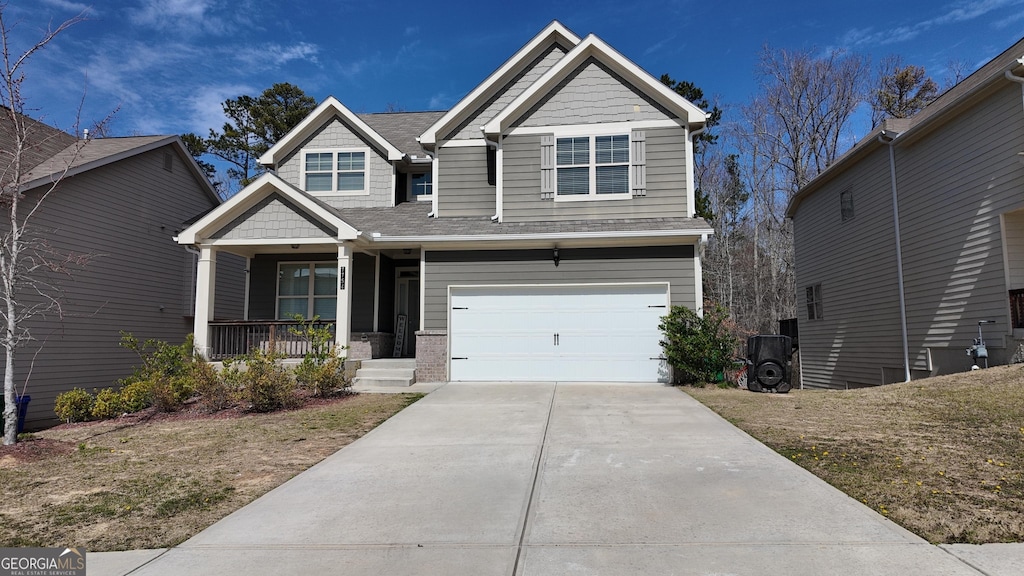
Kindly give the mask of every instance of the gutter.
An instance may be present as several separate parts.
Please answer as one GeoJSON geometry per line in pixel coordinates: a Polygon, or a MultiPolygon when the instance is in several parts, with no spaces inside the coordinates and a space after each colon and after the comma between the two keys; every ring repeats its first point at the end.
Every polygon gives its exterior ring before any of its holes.
{"type": "Polygon", "coordinates": [[[462,235],[426,236],[389,236],[376,232],[362,236],[374,243],[444,243],[477,242],[524,241],[534,240],[539,241],[590,239],[690,237],[698,238],[715,233],[712,228],[704,229],[645,231],[614,231],[559,233],[462,235]]]}
{"type": "Polygon", "coordinates": [[[877,137],[879,142],[888,146],[890,170],[892,202],[897,270],[898,290],[903,356],[905,382],[911,381],[911,376],[909,356],[908,329],[905,296],[905,291],[901,241],[900,220],[899,216],[897,178],[895,159],[895,140],[900,134],[896,132],[883,130],[877,137]]]}

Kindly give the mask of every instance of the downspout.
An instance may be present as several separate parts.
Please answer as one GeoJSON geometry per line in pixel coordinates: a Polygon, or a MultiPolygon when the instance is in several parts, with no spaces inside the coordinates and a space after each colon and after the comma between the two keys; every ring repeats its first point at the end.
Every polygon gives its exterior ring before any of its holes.
{"type": "Polygon", "coordinates": [[[686,196],[688,215],[691,218],[696,216],[696,196],[694,170],[694,139],[706,130],[706,125],[702,125],[701,127],[694,130],[690,130],[689,126],[685,126],[687,143],[685,153],[685,160],[687,169],[686,174],[686,196]]]}
{"type": "Polygon", "coordinates": [[[900,222],[898,204],[898,194],[894,147],[894,141],[899,133],[883,130],[878,137],[878,141],[888,146],[890,171],[896,254],[898,289],[898,294],[900,313],[905,383],[911,381],[911,376],[909,354],[908,329],[905,298],[905,291],[901,241],[900,222]]]}
{"type": "Polygon", "coordinates": [[[496,212],[491,218],[491,222],[500,222],[502,213],[503,189],[501,182],[499,166],[501,165],[501,160],[498,156],[500,151],[499,143],[487,139],[485,133],[485,141],[488,148],[495,150],[495,162],[496,212]]]}

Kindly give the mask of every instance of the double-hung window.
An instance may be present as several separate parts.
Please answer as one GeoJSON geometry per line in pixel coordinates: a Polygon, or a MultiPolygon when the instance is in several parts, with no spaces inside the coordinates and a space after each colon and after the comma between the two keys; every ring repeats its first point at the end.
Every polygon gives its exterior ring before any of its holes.
{"type": "Polygon", "coordinates": [[[349,194],[357,194],[366,192],[366,170],[367,150],[326,150],[324,151],[308,151],[303,154],[303,166],[305,190],[311,192],[349,194]]]}
{"type": "Polygon", "coordinates": [[[805,288],[805,294],[808,320],[823,319],[823,307],[821,285],[819,282],[818,284],[810,285],[805,288]]]}
{"type": "Polygon", "coordinates": [[[308,262],[304,263],[282,262],[279,266],[279,276],[277,302],[277,319],[291,319],[297,313],[307,320],[319,315],[321,319],[335,320],[337,312],[338,270],[336,262],[308,262]]]}
{"type": "Polygon", "coordinates": [[[604,135],[557,138],[555,151],[556,163],[556,197],[566,199],[572,198],[579,199],[619,197],[626,198],[630,197],[629,180],[630,152],[630,140],[628,135],[604,135]]]}

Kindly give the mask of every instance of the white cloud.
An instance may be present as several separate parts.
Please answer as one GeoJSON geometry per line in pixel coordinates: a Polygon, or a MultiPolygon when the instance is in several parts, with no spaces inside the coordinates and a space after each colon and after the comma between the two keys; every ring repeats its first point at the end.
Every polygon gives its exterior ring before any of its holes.
{"type": "Polygon", "coordinates": [[[305,60],[315,64],[318,64],[317,55],[319,52],[319,47],[314,44],[303,42],[290,46],[271,45],[267,47],[272,59],[279,65],[283,65],[294,60],[305,60]]]}
{"type": "Polygon", "coordinates": [[[68,0],[41,0],[43,4],[56,8],[77,13],[87,13],[87,16],[94,17],[99,15],[95,8],[87,4],[68,0]]]}
{"type": "Polygon", "coordinates": [[[188,100],[188,125],[190,130],[205,138],[211,128],[220,131],[227,118],[223,114],[222,102],[228,99],[233,99],[244,94],[252,94],[256,92],[251,86],[240,84],[222,85],[203,86],[189,89],[193,94],[188,100]]]}
{"type": "Polygon", "coordinates": [[[410,26],[406,27],[404,32],[405,36],[413,36],[419,33],[420,29],[418,26],[410,26]]]}
{"type": "Polygon", "coordinates": [[[649,47],[645,50],[643,55],[647,56],[659,51],[666,45],[676,39],[675,33],[667,38],[657,42],[649,47]]]}
{"type": "Polygon", "coordinates": [[[201,33],[222,35],[231,31],[229,16],[214,13],[215,4],[213,0],[142,0],[140,8],[128,12],[129,18],[133,24],[163,30],[174,30],[180,33],[192,35],[201,33]]]}
{"type": "Polygon", "coordinates": [[[974,20],[1001,8],[1024,4],[1024,0],[984,0],[980,2],[974,1],[963,1],[948,5],[944,13],[918,22],[880,30],[872,28],[856,29],[849,30],[840,37],[840,43],[845,46],[880,45],[893,44],[912,40],[924,32],[936,27],[974,20]]]}

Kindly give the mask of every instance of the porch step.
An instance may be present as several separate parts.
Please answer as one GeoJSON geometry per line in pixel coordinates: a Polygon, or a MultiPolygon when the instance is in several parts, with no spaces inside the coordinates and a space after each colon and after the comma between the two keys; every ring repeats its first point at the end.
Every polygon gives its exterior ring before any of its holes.
{"type": "Polygon", "coordinates": [[[373,360],[363,360],[361,368],[357,371],[353,382],[353,386],[367,386],[404,387],[412,385],[415,381],[415,359],[375,359],[373,360]]]}

